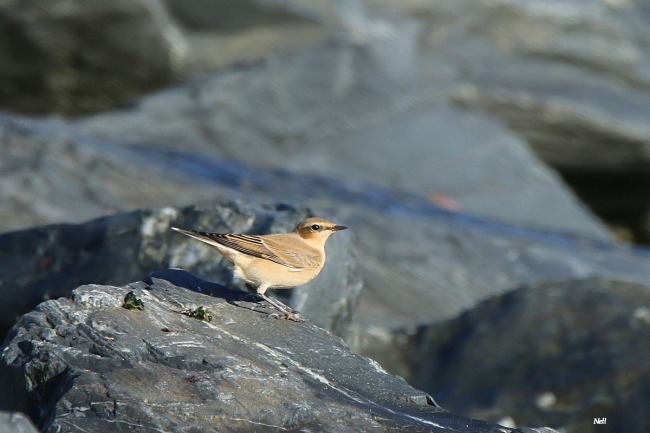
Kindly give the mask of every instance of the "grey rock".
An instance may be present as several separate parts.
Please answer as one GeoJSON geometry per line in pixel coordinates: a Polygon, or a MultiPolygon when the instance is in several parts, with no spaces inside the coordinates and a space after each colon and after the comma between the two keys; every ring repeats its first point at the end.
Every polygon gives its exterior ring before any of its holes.
{"type": "Polygon", "coordinates": [[[88,134],[120,143],[160,148],[161,144],[184,151],[190,150],[229,159],[241,159],[269,170],[288,170],[302,174],[342,177],[356,184],[407,191],[434,199],[447,197],[465,211],[516,224],[575,233],[602,239],[608,236],[607,230],[566,188],[558,176],[539,162],[524,142],[488,117],[467,113],[450,106],[432,87],[449,87],[443,78],[434,79],[415,69],[416,53],[400,62],[389,56],[418,49],[419,26],[412,22],[370,22],[367,27],[387,25],[390,37],[370,37],[362,42],[331,38],[315,47],[277,54],[247,67],[233,68],[143,99],[137,107],[91,116],[75,124],[88,134]],[[394,64],[403,65],[404,71],[391,68],[394,64]]]}
{"type": "Polygon", "coordinates": [[[179,0],[165,0],[166,7],[187,42],[187,52],[183,64],[184,78],[236,65],[247,64],[269,57],[278,52],[315,45],[326,36],[331,26],[333,12],[330,4],[323,2],[306,2],[299,0],[243,0],[235,2],[216,0],[194,0],[190,2],[179,0]]]}
{"type": "Polygon", "coordinates": [[[121,287],[88,285],[75,289],[70,298],[46,301],[19,320],[1,349],[0,378],[17,392],[11,397],[6,393],[0,394],[0,407],[26,410],[44,432],[71,431],[131,431],[135,428],[175,432],[274,431],[282,429],[335,432],[404,430],[418,432],[509,432],[508,428],[456,415],[436,406],[431,398],[407,385],[401,378],[387,374],[375,362],[351,353],[341,340],[314,325],[271,319],[249,302],[232,299],[221,286],[201,281],[201,290],[214,296],[197,293],[198,286],[180,287],[172,283],[174,271],[169,270],[166,278],[153,278],[121,287]],[[144,311],[120,308],[128,291],[136,293],[144,303],[144,311]],[[186,316],[182,311],[203,306],[214,313],[210,323],[186,316]]]}
{"type": "MultiPolygon", "coordinates": [[[[16,106],[68,112],[73,108],[98,108],[160,86],[174,78],[253,59],[270,59],[281,64],[284,58],[275,55],[291,47],[307,47],[313,53],[320,51],[323,38],[335,39],[348,47],[328,63],[338,74],[323,82],[316,67],[308,67],[318,93],[329,87],[338,97],[355,87],[364,91],[362,97],[340,102],[348,108],[373,102],[379,88],[396,89],[401,94],[400,107],[435,101],[448,106],[456,104],[485,112],[491,118],[498,118],[531,143],[544,159],[561,168],[606,170],[648,169],[646,117],[650,77],[647,46],[650,36],[644,17],[648,17],[648,6],[638,2],[613,5],[594,0],[571,0],[557,6],[511,0],[496,3],[486,0],[376,2],[358,1],[319,2],[294,0],[247,0],[234,3],[214,0],[127,2],[50,2],[47,8],[32,0],[6,2],[0,13],[6,23],[0,53],[6,99],[16,106]],[[357,54],[362,54],[369,63],[361,72],[355,66],[357,54]]],[[[304,116],[297,117],[286,139],[297,136],[296,125],[304,124],[304,116]]],[[[376,123],[376,117],[365,109],[364,120],[376,123]]],[[[309,100],[327,101],[321,96],[307,92],[309,100]]],[[[340,111],[339,127],[346,124],[345,111],[340,111]]],[[[290,87],[296,78],[284,73],[290,87]]],[[[283,80],[275,78],[276,88],[283,80]]],[[[322,111],[331,111],[326,103],[322,111]]],[[[255,122],[255,115],[245,119],[255,122]]]]}
{"type": "Polygon", "coordinates": [[[533,428],[521,427],[523,428],[518,428],[512,431],[512,433],[557,433],[557,430],[552,429],[547,427],[533,428]]]}
{"type": "Polygon", "coordinates": [[[33,424],[28,417],[21,413],[17,412],[12,413],[8,412],[0,411],[0,431],[4,433],[38,433],[37,428],[33,424]]]}
{"type": "Polygon", "coordinates": [[[100,110],[115,105],[116,101],[130,100],[143,93],[170,83],[178,73],[187,51],[187,44],[182,35],[172,23],[162,3],[157,0],[125,0],[106,2],[100,0],[50,1],[45,4],[37,0],[20,0],[0,2],[0,19],[3,23],[0,29],[0,99],[3,109],[32,113],[58,112],[67,114],[100,110]]]}
{"type": "Polygon", "coordinates": [[[51,1],[46,6],[34,0],[20,0],[0,3],[0,19],[4,24],[0,32],[0,104],[6,110],[32,114],[56,113],[70,115],[99,111],[131,103],[137,97],[192,75],[239,62],[263,58],[276,51],[309,45],[323,37],[325,23],[333,13],[327,5],[308,5],[301,2],[248,0],[235,2],[204,1],[180,2],[169,0],[99,2],[95,1],[51,1]]]}
{"type": "Polygon", "coordinates": [[[639,343],[650,339],[650,286],[621,280],[587,279],[535,284],[490,299],[452,320],[419,328],[415,334],[403,333],[395,338],[390,350],[397,354],[390,360],[384,360],[380,353],[375,359],[394,373],[396,366],[412,386],[430,392],[442,406],[454,411],[483,419],[497,420],[507,416],[513,419],[517,425],[545,425],[567,432],[594,432],[647,431],[650,426],[645,410],[650,404],[650,393],[647,385],[650,381],[650,346],[639,343]],[[606,424],[594,424],[594,418],[606,418],[606,424]]]}
{"type": "MultiPolygon", "coordinates": [[[[5,332],[13,323],[16,316],[29,311],[42,300],[67,296],[76,285],[99,281],[108,284],[124,284],[141,278],[150,272],[167,267],[182,267],[200,277],[245,290],[241,282],[234,282],[231,271],[219,254],[205,245],[171,231],[170,225],[221,232],[252,233],[287,232],[292,230],[298,222],[311,214],[309,210],[295,209],[288,205],[268,206],[245,206],[234,202],[202,208],[191,207],[179,209],[167,208],[134,212],[102,218],[78,225],[64,224],[39,227],[31,230],[0,234],[0,277],[3,301],[0,305],[0,324],[5,332]]],[[[328,242],[328,261],[319,277],[295,291],[284,291],[289,302],[315,323],[342,336],[347,336],[361,285],[360,279],[355,269],[354,247],[347,234],[328,242]]]]}
{"type": "Polygon", "coordinates": [[[151,162],[145,161],[133,164],[131,153],[108,142],[84,135],[70,129],[60,122],[53,120],[43,122],[4,114],[0,114],[0,176],[0,231],[15,230],[37,225],[66,222],[77,223],[109,214],[145,207],[180,206],[219,201],[219,189],[211,185],[206,185],[176,176],[171,178],[153,168],[151,162]]]}
{"type": "Polygon", "coordinates": [[[534,4],[513,0],[497,3],[486,1],[460,1],[450,8],[450,2],[439,2],[431,6],[432,18],[435,10],[446,10],[445,20],[428,21],[427,33],[430,37],[447,33],[453,35],[441,42],[453,59],[452,63],[465,61],[465,80],[474,88],[458,96],[465,106],[479,108],[500,118],[529,141],[544,159],[559,167],[615,171],[643,167],[647,170],[649,160],[645,151],[650,131],[644,120],[650,107],[648,52],[644,47],[650,39],[650,31],[646,25],[647,9],[637,3],[612,7],[597,1],[574,1],[556,5],[534,4]]]}
{"type": "Polygon", "coordinates": [[[517,433],[521,432],[522,433],[558,433],[558,430],[552,429],[548,427],[531,428],[527,427],[520,427],[522,428],[515,429],[514,432],[517,433]]]}
{"type": "Polygon", "coordinates": [[[241,31],[250,27],[283,25],[293,23],[320,21],[316,8],[310,8],[304,2],[287,0],[246,0],[234,2],[219,0],[195,0],[189,3],[182,0],[164,0],[171,14],[187,28],[204,31],[209,30],[224,32],[231,31],[241,31]]]}
{"type": "Polygon", "coordinates": [[[405,8],[403,12],[419,18],[423,26],[423,53],[420,58],[434,69],[442,63],[451,71],[457,86],[448,86],[448,98],[464,109],[477,110],[503,122],[508,129],[523,138],[544,161],[558,170],[590,207],[613,225],[622,226],[622,237],[644,244],[650,243],[646,212],[650,204],[650,192],[644,186],[650,184],[650,130],[646,121],[650,107],[650,53],[647,48],[650,37],[647,2],[603,2],[596,0],[580,0],[564,2],[532,2],[513,0],[499,2],[470,0],[428,2],[405,8]]]}

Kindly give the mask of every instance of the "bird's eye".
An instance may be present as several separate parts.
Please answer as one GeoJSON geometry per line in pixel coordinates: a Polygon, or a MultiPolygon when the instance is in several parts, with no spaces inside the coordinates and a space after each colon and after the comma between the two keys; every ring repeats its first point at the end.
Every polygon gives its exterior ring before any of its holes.
{"type": "Polygon", "coordinates": [[[313,224],[311,227],[312,232],[313,231],[317,231],[321,229],[320,225],[316,224],[313,224]]]}

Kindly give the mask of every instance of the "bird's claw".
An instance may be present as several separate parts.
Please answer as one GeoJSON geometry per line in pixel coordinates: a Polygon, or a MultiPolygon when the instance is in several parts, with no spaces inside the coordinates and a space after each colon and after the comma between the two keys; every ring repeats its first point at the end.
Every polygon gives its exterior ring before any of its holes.
{"type": "Polygon", "coordinates": [[[271,313],[267,316],[270,318],[279,319],[283,319],[292,321],[297,322],[307,322],[310,320],[300,316],[299,314],[295,314],[291,313],[283,312],[283,316],[277,313],[271,313]]]}
{"type": "Polygon", "coordinates": [[[296,322],[305,322],[310,321],[307,319],[302,317],[298,314],[289,313],[285,315],[285,319],[290,320],[296,322]]]}

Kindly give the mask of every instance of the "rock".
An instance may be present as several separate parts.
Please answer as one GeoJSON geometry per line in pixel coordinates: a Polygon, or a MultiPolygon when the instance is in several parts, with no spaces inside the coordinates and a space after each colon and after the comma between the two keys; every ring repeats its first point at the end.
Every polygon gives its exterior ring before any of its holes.
{"type": "Polygon", "coordinates": [[[315,6],[310,7],[303,2],[288,0],[271,0],[243,0],[235,3],[221,0],[196,0],[189,4],[181,0],[165,0],[165,3],[174,17],[181,21],[183,25],[191,29],[202,30],[214,30],[223,32],[230,31],[241,31],[249,27],[284,25],[288,23],[297,23],[318,21],[319,17],[315,6]]]}
{"type": "Polygon", "coordinates": [[[253,63],[283,51],[306,47],[316,44],[326,36],[331,26],[333,12],[332,5],[326,2],[309,2],[286,0],[242,0],[235,2],[216,0],[196,0],[189,2],[178,0],[164,0],[165,6],[187,42],[187,53],[183,67],[185,76],[194,76],[232,66],[253,63]]]}
{"type": "MultiPolygon", "coordinates": [[[[522,230],[443,210],[420,195],[387,189],[364,187],[324,177],[266,170],[244,163],[149,147],[123,147],[79,133],[74,127],[56,121],[42,122],[5,116],[0,118],[3,129],[2,165],[3,223],[36,224],[54,219],[78,222],[99,214],[170,202],[176,205],[221,200],[225,197],[260,203],[292,202],[304,204],[352,225],[364,260],[359,272],[366,284],[360,312],[361,334],[370,326],[391,329],[450,317],[485,297],[538,278],[579,276],[586,272],[618,275],[638,266],[633,251],[628,258],[602,260],[588,256],[602,254],[600,246],[577,245],[573,248],[570,239],[522,230]],[[566,253],[576,265],[567,267],[566,253]],[[409,285],[404,287],[404,275],[408,275],[409,285]],[[461,246],[472,243],[470,250],[461,246]]],[[[6,272],[29,268],[15,278],[3,278],[14,287],[6,292],[18,294],[24,299],[12,307],[8,320],[27,311],[42,300],[46,290],[52,296],[61,296],[82,282],[117,284],[136,279],[149,272],[170,265],[157,255],[144,265],[138,264],[141,223],[140,217],[117,216],[112,222],[93,223],[77,231],[93,233],[93,240],[69,245],[70,257],[89,257],[85,242],[101,250],[103,223],[116,227],[114,233],[130,233],[130,247],[110,247],[105,250],[122,261],[121,281],[112,280],[112,270],[89,271],[84,279],[66,279],[64,284],[44,285],[39,279],[51,276],[48,263],[71,263],[71,259],[58,259],[51,255],[61,244],[59,231],[76,229],[65,226],[12,235],[0,244],[10,264],[13,257],[26,257],[19,267],[9,268],[6,272]],[[134,269],[127,277],[123,269],[134,269]]],[[[586,231],[598,237],[605,235],[595,223],[586,231]]],[[[587,228],[591,224],[583,219],[575,219],[587,228]]],[[[106,259],[100,254],[95,264],[105,263],[106,259]]],[[[647,273],[640,267],[640,279],[647,273]]],[[[79,270],[69,273],[80,278],[79,270]]]]}
{"type": "Polygon", "coordinates": [[[650,192],[641,186],[650,184],[650,129],[646,121],[650,107],[649,53],[646,48],[650,35],[646,21],[648,9],[644,2],[569,1],[558,4],[509,0],[499,2],[470,0],[421,3],[416,11],[404,11],[412,16],[418,16],[423,26],[423,59],[431,57],[430,65],[444,64],[452,73],[457,86],[449,86],[449,99],[465,109],[477,110],[493,118],[501,119],[508,129],[526,140],[543,160],[558,170],[590,208],[614,225],[625,227],[627,238],[642,243],[650,243],[650,232],[643,220],[650,206],[650,192]]]}
{"type": "Polygon", "coordinates": [[[0,6],[0,21],[4,22],[0,30],[0,41],[11,41],[0,44],[0,97],[3,109],[35,114],[55,112],[68,114],[101,110],[167,84],[177,75],[186,55],[187,43],[170,19],[162,3],[157,0],[120,1],[52,0],[45,7],[40,1],[26,0],[2,2],[0,6]]]}
{"type": "Polygon", "coordinates": [[[207,185],[178,177],[171,177],[162,173],[145,160],[134,163],[132,152],[95,138],[75,132],[56,120],[40,121],[0,114],[0,136],[3,144],[0,148],[0,199],[3,204],[0,208],[0,231],[15,230],[37,225],[62,222],[77,223],[109,214],[133,210],[143,207],[170,206],[185,206],[197,203],[208,203],[218,201],[220,190],[212,185],[207,185]]]}
{"type": "Polygon", "coordinates": [[[429,20],[426,33],[429,37],[466,28],[449,39],[437,39],[454,58],[451,62],[471,62],[465,69],[467,83],[473,85],[473,91],[458,95],[464,106],[479,108],[502,119],[514,130],[526,138],[544,159],[557,167],[587,170],[617,171],[643,167],[647,170],[650,161],[643,149],[647,146],[650,129],[644,120],[650,107],[650,92],[646,91],[650,78],[647,68],[648,53],[643,47],[650,39],[650,33],[642,18],[648,13],[642,5],[633,3],[613,7],[598,1],[569,1],[559,7],[508,0],[498,3],[487,1],[460,1],[450,8],[450,1],[431,5],[431,11],[446,9],[445,22],[429,20]]]}
{"type": "Polygon", "coordinates": [[[38,431],[29,419],[24,414],[16,412],[12,413],[0,411],[0,430],[4,433],[38,433],[38,431]]]}
{"type": "Polygon", "coordinates": [[[627,281],[598,279],[585,279],[535,284],[490,299],[452,320],[419,328],[415,334],[403,332],[384,353],[393,355],[392,360],[375,353],[375,359],[394,373],[398,371],[415,387],[429,392],[442,406],[454,411],[483,419],[494,420],[510,417],[519,425],[546,425],[564,432],[611,431],[648,431],[650,424],[644,410],[650,405],[650,393],[647,386],[650,381],[650,345],[640,343],[650,339],[650,286],[627,281]],[[593,425],[596,418],[606,418],[606,425],[593,425]]]}
{"type": "Polygon", "coordinates": [[[192,75],[234,63],[262,58],[276,51],[308,45],[322,38],[324,20],[332,13],[328,7],[303,5],[299,2],[284,2],[242,1],[238,3],[210,1],[181,2],[170,0],[100,2],[96,1],[51,1],[47,7],[32,0],[16,0],[0,5],[0,20],[5,23],[0,31],[0,42],[0,99],[3,109],[31,114],[57,113],[71,115],[98,111],[131,103],[136,97],[192,75]]]}
{"type": "Polygon", "coordinates": [[[0,378],[17,392],[0,394],[0,407],[27,411],[45,433],[67,430],[130,432],[133,428],[166,431],[275,431],[283,429],[342,432],[407,430],[417,432],[509,432],[508,428],[456,415],[436,406],[431,398],[407,385],[401,378],[387,374],[373,361],[351,353],[341,340],[313,325],[269,318],[260,306],[231,296],[233,292],[205,281],[200,283],[201,294],[195,280],[187,288],[173,284],[175,270],[169,270],[164,278],[155,277],[123,287],[88,285],[75,289],[70,297],[45,302],[19,320],[2,347],[0,362],[0,378]],[[131,291],[141,298],[145,307],[144,311],[121,309],[123,298],[131,291]],[[183,312],[200,306],[213,312],[212,321],[207,322],[190,317],[183,312]]]}
{"type": "Polygon", "coordinates": [[[553,433],[557,431],[547,427],[535,428],[530,428],[525,427],[521,428],[518,428],[512,431],[512,433],[553,433]]]}
{"type": "Polygon", "coordinates": [[[99,114],[82,120],[75,125],[90,135],[159,152],[162,145],[221,158],[243,160],[266,170],[288,170],[294,173],[346,179],[361,188],[367,185],[384,189],[401,190],[437,201],[448,207],[515,224],[574,233],[602,239],[609,235],[605,227],[566,188],[558,176],[539,162],[523,141],[486,116],[463,112],[430,95],[429,83],[407,61],[404,74],[390,69],[392,59],[382,58],[375,50],[385,41],[393,51],[414,45],[419,33],[409,23],[390,26],[396,37],[387,41],[371,39],[357,48],[352,42],[329,40],[313,48],[281,53],[248,67],[233,68],[143,99],[136,108],[99,114]]]}
{"type": "MultiPolygon", "coordinates": [[[[0,313],[3,336],[13,324],[16,316],[29,311],[42,300],[67,296],[76,285],[99,281],[108,284],[124,284],[141,278],[148,273],[168,266],[185,268],[200,277],[236,287],[231,271],[218,253],[204,245],[170,230],[171,225],[222,232],[245,232],[262,233],[291,231],[299,221],[311,215],[310,211],[282,205],[276,207],[248,206],[232,203],[202,208],[191,207],[179,209],[167,208],[155,210],[139,211],[97,219],[81,225],[64,224],[47,226],[25,231],[0,234],[0,277],[3,301],[0,305],[0,313]]],[[[354,247],[347,235],[329,241],[327,247],[328,255],[327,264],[317,278],[297,290],[279,291],[295,297],[288,302],[317,324],[342,336],[347,336],[361,283],[355,269],[356,263],[352,251],[354,247]]]]}

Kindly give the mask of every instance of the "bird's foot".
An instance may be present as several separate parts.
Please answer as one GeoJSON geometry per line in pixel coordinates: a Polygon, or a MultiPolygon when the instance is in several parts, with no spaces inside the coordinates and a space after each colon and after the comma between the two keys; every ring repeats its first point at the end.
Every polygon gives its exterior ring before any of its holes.
{"type": "Polygon", "coordinates": [[[257,295],[262,298],[273,308],[274,308],[282,314],[274,313],[270,314],[269,316],[277,319],[281,318],[297,322],[304,322],[308,320],[300,316],[300,312],[293,310],[293,309],[277,300],[274,299],[267,296],[262,293],[258,293],[257,295]]]}
{"type": "Polygon", "coordinates": [[[285,313],[285,319],[288,320],[301,323],[302,322],[307,322],[310,320],[302,317],[299,312],[294,311],[290,313],[285,313]]]}
{"type": "Polygon", "coordinates": [[[282,315],[277,313],[272,313],[267,316],[270,318],[279,319],[283,319],[292,321],[300,323],[309,321],[310,320],[302,317],[299,314],[283,312],[283,314],[282,315]]]}

